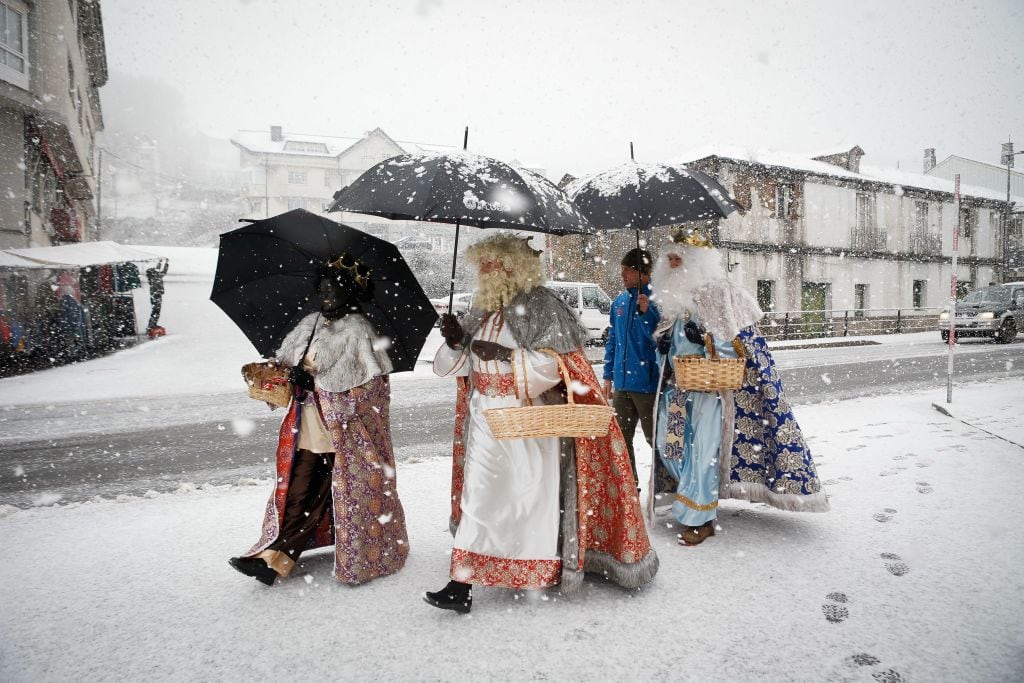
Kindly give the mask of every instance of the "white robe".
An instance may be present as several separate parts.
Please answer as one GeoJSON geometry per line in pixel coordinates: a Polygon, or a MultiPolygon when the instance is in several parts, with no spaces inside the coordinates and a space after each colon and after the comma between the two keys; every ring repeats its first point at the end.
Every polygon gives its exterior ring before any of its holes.
{"type": "MultiPolygon", "coordinates": [[[[461,502],[461,519],[454,540],[453,560],[457,555],[472,555],[472,564],[488,564],[488,557],[516,561],[558,562],[560,455],[559,438],[496,440],[483,414],[485,409],[524,406],[526,393],[539,406],[538,396],[561,381],[556,360],[549,354],[517,348],[511,332],[500,323],[500,316],[491,316],[474,336],[474,340],[494,341],[513,350],[511,362],[482,361],[467,349],[454,350],[443,344],[434,359],[434,372],[440,376],[468,376],[473,383],[473,373],[511,374],[515,363],[515,395],[498,396],[474,389],[469,398],[469,412],[465,435],[464,481],[461,502]]],[[[490,572],[488,576],[458,575],[453,561],[453,578],[464,582],[497,585],[511,585],[490,572]]]]}

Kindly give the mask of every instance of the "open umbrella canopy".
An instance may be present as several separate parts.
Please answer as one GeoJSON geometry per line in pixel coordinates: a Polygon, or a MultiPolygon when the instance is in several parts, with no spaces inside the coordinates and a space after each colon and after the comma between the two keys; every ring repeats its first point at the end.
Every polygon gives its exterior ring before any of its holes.
{"type": "Polygon", "coordinates": [[[441,153],[403,154],[382,161],[365,172],[351,184],[337,193],[329,211],[347,211],[375,215],[390,219],[436,222],[540,232],[558,235],[593,232],[586,219],[568,197],[555,185],[539,174],[482,155],[458,151],[441,153]]]}
{"type": "Polygon", "coordinates": [[[238,325],[263,357],[273,356],[285,336],[304,316],[319,309],[317,286],[322,269],[329,262],[347,254],[370,270],[372,300],[360,302],[360,308],[386,344],[395,371],[411,370],[437,317],[435,310],[395,245],[334,221],[298,209],[267,219],[257,221],[221,235],[219,255],[211,299],[238,325]]]}
{"type": "Polygon", "coordinates": [[[684,166],[655,163],[637,163],[631,161],[617,167],[573,181],[566,189],[566,193],[596,229],[603,230],[628,229],[643,230],[690,221],[723,217],[742,208],[716,179],[704,173],[684,166]]]}

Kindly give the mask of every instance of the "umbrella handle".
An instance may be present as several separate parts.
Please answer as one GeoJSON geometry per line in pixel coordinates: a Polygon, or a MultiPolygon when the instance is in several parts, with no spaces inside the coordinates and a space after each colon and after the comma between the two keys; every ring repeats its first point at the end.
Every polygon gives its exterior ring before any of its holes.
{"type": "MultiPolygon", "coordinates": [[[[456,268],[458,251],[460,224],[457,220],[454,228],[456,227],[454,244],[452,268],[451,272],[448,311],[449,314],[453,314],[453,302],[455,283],[456,268]]],[[[468,135],[469,129],[467,125],[464,130],[463,151],[467,150],[468,146],[468,135]]]]}
{"type": "Polygon", "coordinates": [[[455,285],[456,267],[457,261],[460,226],[459,221],[456,221],[455,228],[455,235],[452,266],[450,280],[450,287],[448,307],[448,313],[453,315],[453,301],[455,285]]]}

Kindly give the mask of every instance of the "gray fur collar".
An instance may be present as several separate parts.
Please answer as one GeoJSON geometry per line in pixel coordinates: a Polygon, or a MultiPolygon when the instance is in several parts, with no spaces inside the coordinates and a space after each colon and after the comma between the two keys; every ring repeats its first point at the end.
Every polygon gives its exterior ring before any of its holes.
{"type": "MultiPolygon", "coordinates": [[[[526,292],[519,292],[505,309],[505,321],[515,340],[521,347],[530,350],[549,348],[562,355],[581,348],[588,339],[588,333],[573,310],[551,289],[540,286],[526,292]]],[[[479,329],[488,312],[473,308],[462,322],[466,338],[470,339],[479,329]]]]}
{"type": "Polygon", "coordinates": [[[366,383],[378,375],[388,375],[392,370],[392,364],[385,351],[372,349],[377,333],[366,318],[360,314],[352,313],[326,326],[315,312],[304,318],[288,333],[277,353],[277,360],[289,366],[298,366],[315,323],[318,327],[313,343],[316,349],[316,364],[315,383],[318,388],[334,393],[343,392],[366,383]]]}

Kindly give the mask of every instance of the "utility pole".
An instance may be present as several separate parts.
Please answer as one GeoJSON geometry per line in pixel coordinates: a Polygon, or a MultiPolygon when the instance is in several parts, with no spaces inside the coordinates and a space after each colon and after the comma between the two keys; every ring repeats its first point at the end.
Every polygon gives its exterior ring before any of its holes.
{"type": "Polygon", "coordinates": [[[97,211],[96,226],[97,240],[102,239],[102,170],[103,150],[100,146],[98,149],[98,155],[96,175],[97,185],[97,211]]]}
{"type": "Polygon", "coordinates": [[[1014,163],[1014,154],[1022,154],[1024,151],[1014,152],[1012,140],[1008,140],[1002,147],[1001,165],[1007,166],[1007,182],[1006,187],[1007,191],[1003,225],[1000,238],[1001,252],[1001,282],[1007,282],[1009,278],[1009,233],[1012,216],[1011,209],[1011,174],[1014,163]]]}
{"type": "Polygon", "coordinates": [[[953,359],[956,339],[955,332],[957,289],[958,246],[962,215],[961,217],[960,174],[956,174],[954,184],[954,195],[957,212],[957,222],[953,232],[952,245],[951,274],[950,283],[950,296],[948,312],[949,325],[947,343],[947,387],[946,404],[952,403],[953,372],[954,364],[953,359]]]}

